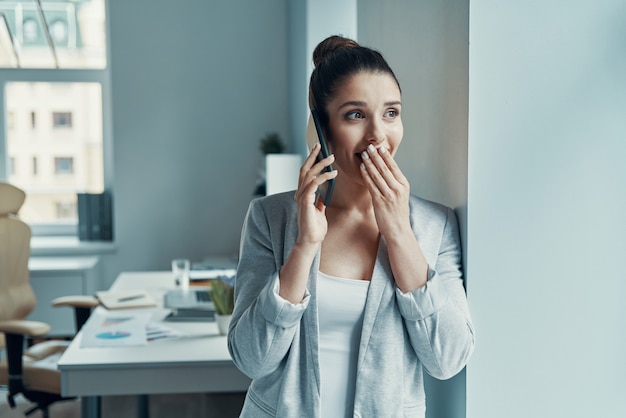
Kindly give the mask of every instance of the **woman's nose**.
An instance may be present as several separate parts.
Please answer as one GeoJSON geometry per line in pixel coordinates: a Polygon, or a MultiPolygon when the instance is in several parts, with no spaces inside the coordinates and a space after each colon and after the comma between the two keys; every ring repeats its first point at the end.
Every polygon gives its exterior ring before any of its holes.
{"type": "Polygon", "coordinates": [[[373,121],[370,125],[370,129],[368,130],[367,137],[367,141],[371,143],[376,144],[381,142],[385,139],[385,135],[384,132],[379,124],[373,121]]]}

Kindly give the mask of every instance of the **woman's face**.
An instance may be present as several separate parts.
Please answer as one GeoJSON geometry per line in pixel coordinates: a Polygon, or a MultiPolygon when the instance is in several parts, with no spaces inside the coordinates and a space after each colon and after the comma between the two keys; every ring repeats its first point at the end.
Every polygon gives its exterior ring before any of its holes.
{"type": "Polygon", "coordinates": [[[327,105],[327,109],[329,117],[329,151],[335,154],[334,165],[342,178],[342,173],[357,182],[362,182],[360,167],[363,152],[371,144],[378,148],[384,145],[394,155],[403,137],[403,126],[401,118],[401,93],[393,77],[384,73],[378,73],[360,72],[350,78],[341,86],[336,95],[327,105]]]}

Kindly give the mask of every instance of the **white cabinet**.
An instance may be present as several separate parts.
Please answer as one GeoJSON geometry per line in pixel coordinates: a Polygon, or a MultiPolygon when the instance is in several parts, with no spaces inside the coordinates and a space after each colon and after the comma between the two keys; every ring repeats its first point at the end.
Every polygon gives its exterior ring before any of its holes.
{"type": "Polygon", "coordinates": [[[97,268],[99,257],[31,257],[29,261],[30,279],[37,301],[36,307],[26,319],[46,322],[52,327],[49,336],[73,336],[75,332],[74,314],[73,309],[65,307],[55,308],[51,307],[51,301],[59,296],[80,295],[93,295],[95,291],[94,287],[97,280],[97,268]]]}

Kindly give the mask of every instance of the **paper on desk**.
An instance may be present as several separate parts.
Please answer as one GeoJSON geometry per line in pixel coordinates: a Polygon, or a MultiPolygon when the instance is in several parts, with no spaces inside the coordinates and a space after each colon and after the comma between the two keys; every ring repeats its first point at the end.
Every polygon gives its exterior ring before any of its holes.
{"type": "Polygon", "coordinates": [[[149,313],[108,313],[94,312],[82,329],[82,334],[81,347],[106,347],[129,346],[138,346],[145,345],[147,341],[147,333],[146,328],[151,316],[149,313]]]}
{"type": "Polygon", "coordinates": [[[166,339],[177,338],[182,335],[179,331],[163,325],[158,323],[150,322],[146,326],[147,339],[149,342],[162,339],[166,339]]]}

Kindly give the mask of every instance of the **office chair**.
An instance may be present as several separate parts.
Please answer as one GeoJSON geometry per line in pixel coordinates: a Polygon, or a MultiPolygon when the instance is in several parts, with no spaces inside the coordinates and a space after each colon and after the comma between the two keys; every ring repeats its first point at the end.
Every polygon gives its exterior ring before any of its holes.
{"type": "MultiPolygon", "coordinates": [[[[15,396],[20,394],[35,405],[25,412],[27,416],[38,410],[42,411],[44,418],[49,418],[48,406],[55,402],[70,399],[61,396],[60,374],[56,367],[56,362],[70,342],[52,340],[46,341],[26,347],[26,341],[44,337],[50,331],[50,326],[42,322],[24,320],[36,305],[36,299],[29,281],[28,261],[30,254],[31,228],[18,218],[17,214],[25,199],[25,193],[18,188],[7,183],[0,182],[0,334],[4,333],[6,357],[0,361],[0,385],[8,386],[7,398],[10,406],[15,407],[15,396]]],[[[53,306],[71,306],[75,308],[75,316],[78,329],[86,321],[91,310],[98,303],[96,297],[86,296],[69,296],[56,299],[52,302],[53,306]]]]}

